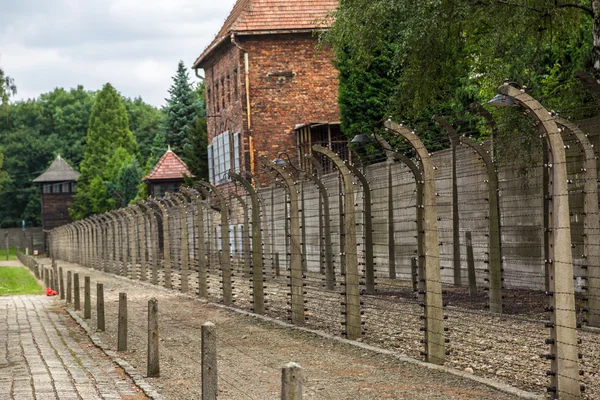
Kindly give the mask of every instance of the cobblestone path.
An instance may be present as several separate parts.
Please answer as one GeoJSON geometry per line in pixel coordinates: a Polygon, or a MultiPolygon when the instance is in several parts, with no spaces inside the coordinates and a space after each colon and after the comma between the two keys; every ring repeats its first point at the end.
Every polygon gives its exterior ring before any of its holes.
{"type": "Polygon", "coordinates": [[[42,296],[10,296],[0,298],[0,399],[27,400],[31,399],[42,400],[58,399],[62,400],[121,399],[136,400],[146,398],[132,382],[113,362],[94,346],[82,330],[74,322],[56,300],[42,296]]]}

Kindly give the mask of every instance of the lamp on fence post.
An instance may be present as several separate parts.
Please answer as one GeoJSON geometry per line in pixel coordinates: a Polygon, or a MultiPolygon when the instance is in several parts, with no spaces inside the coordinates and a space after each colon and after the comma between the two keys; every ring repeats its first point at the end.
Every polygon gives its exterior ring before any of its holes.
{"type": "MultiPolygon", "coordinates": [[[[545,261],[550,273],[551,289],[548,293],[550,300],[549,310],[551,314],[549,326],[551,330],[550,346],[551,354],[543,356],[552,360],[551,386],[549,389],[555,398],[580,398],[581,390],[579,380],[577,331],[571,247],[571,236],[567,179],[566,158],[564,143],[553,117],[539,102],[525,92],[525,88],[516,89],[507,80],[498,90],[501,95],[506,96],[503,103],[508,104],[511,100],[523,107],[532,115],[543,128],[543,136],[549,145],[550,159],[547,167],[552,169],[551,178],[552,194],[546,194],[551,204],[550,213],[549,240],[551,244],[549,253],[545,261]]],[[[499,103],[493,99],[491,104],[497,105],[499,103]]]]}
{"type": "Polygon", "coordinates": [[[407,140],[420,157],[421,171],[423,178],[423,223],[424,245],[424,269],[421,280],[424,286],[422,290],[425,322],[425,354],[427,361],[438,364],[444,363],[446,354],[443,333],[443,308],[440,270],[435,183],[434,168],[429,153],[420,139],[415,133],[407,128],[388,119],[385,123],[386,128],[407,140]]]}
{"type": "Polygon", "coordinates": [[[291,174],[287,170],[287,165],[278,165],[275,161],[269,165],[263,158],[263,165],[271,168],[281,177],[289,195],[290,203],[290,269],[291,305],[291,315],[292,323],[296,325],[303,325],[305,320],[304,311],[304,294],[301,247],[300,240],[301,240],[299,214],[297,182],[293,179],[291,174]]]}
{"type": "MultiPolygon", "coordinates": [[[[252,205],[252,263],[251,267],[252,283],[253,305],[253,311],[262,315],[265,310],[263,278],[263,267],[262,240],[262,236],[260,214],[260,203],[257,192],[249,181],[234,171],[230,169],[229,174],[233,181],[241,184],[250,197],[252,205]]],[[[244,211],[246,236],[249,233],[247,223],[247,207],[244,211]]],[[[243,247],[249,251],[249,244],[243,247]]],[[[237,200],[241,200],[240,196],[237,200]]]]}

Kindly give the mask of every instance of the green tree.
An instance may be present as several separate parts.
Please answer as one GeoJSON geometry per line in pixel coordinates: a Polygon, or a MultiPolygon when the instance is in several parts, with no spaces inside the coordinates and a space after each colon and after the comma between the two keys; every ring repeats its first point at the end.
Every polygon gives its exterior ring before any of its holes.
{"type": "Polygon", "coordinates": [[[15,84],[13,79],[9,76],[5,74],[4,70],[0,66],[0,116],[3,116],[7,114],[10,96],[16,94],[17,88],[15,84]]]}
{"type": "Polygon", "coordinates": [[[128,98],[122,98],[128,115],[130,124],[130,129],[134,135],[138,144],[140,156],[140,160],[147,160],[150,154],[153,138],[157,135],[159,131],[163,129],[162,122],[165,117],[164,112],[151,105],[144,102],[142,98],[138,97],[132,100],[128,98]]]}
{"type": "MultiPolygon", "coordinates": [[[[381,115],[391,115],[397,120],[406,121],[416,128],[430,150],[435,150],[449,145],[445,134],[431,122],[432,115],[462,115],[452,121],[460,128],[471,129],[478,126],[478,119],[467,112],[467,107],[472,101],[485,102],[497,92],[497,88],[506,77],[527,86],[534,96],[543,98],[557,110],[581,107],[589,98],[572,75],[578,69],[593,71],[596,55],[592,39],[597,36],[595,15],[588,2],[576,0],[572,2],[536,0],[439,0],[426,2],[415,0],[347,0],[340,3],[333,26],[322,38],[333,44],[340,71],[340,105],[344,128],[350,136],[355,128],[363,129],[381,126],[381,115]],[[384,71],[380,68],[382,60],[386,62],[384,71]]],[[[593,0],[594,11],[600,0],[593,0]]]]}
{"type": "Polygon", "coordinates": [[[183,61],[179,61],[176,74],[173,78],[173,84],[169,90],[169,97],[165,108],[166,116],[164,120],[164,125],[166,133],[166,140],[175,153],[182,154],[184,146],[189,143],[189,131],[194,125],[198,117],[196,112],[195,95],[189,80],[189,76],[184,65],[183,61]]]}
{"type": "Polygon", "coordinates": [[[182,158],[187,165],[190,171],[196,178],[196,180],[208,178],[208,155],[207,148],[208,142],[207,125],[205,101],[205,86],[203,82],[200,83],[195,91],[195,102],[196,122],[190,127],[189,132],[188,143],[184,146],[182,158]]]}
{"type": "Polygon", "coordinates": [[[89,190],[92,180],[98,177],[102,178],[108,162],[118,148],[123,148],[128,154],[137,154],[137,143],[129,127],[128,117],[120,95],[108,82],[97,95],[91,112],[84,150],[84,158],[80,167],[81,176],[78,180],[74,203],[71,209],[71,214],[74,219],[84,218],[93,212],[92,204],[94,200],[89,190]]]}

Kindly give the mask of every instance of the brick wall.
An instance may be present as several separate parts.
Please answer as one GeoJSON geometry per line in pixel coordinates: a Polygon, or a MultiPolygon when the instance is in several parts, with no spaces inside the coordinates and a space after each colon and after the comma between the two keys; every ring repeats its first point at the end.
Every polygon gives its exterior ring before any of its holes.
{"type": "Polygon", "coordinates": [[[332,63],[332,51],[328,48],[316,50],[317,40],[312,34],[299,34],[239,36],[235,39],[248,54],[249,60],[250,105],[251,113],[251,130],[248,129],[244,57],[244,52],[229,42],[206,62],[205,71],[207,92],[208,128],[209,145],[215,136],[227,130],[241,133],[242,167],[250,170],[249,133],[253,138],[256,173],[263,184],[267,181],[259,172],[261,157],[274,158],[281,152],[286,152],[296,161],[297,151],[293,129],[296,124],[320,121],[339,121],[339,110],[337,104],[338,87],[337,72],[332,63]]]}

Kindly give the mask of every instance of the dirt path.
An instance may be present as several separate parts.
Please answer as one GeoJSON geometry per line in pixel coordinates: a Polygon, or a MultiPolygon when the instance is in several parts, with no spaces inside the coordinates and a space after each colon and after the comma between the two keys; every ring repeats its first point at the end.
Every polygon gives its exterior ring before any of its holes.
{"type": "MultiPolygon", "coordinates": [[[[145,376],[147,336],[147,302],[152,297],[158,298],[159,305],[161,377],[147,379],[165,399],[183,399],[200,398],[200,327],[206,320],[217,324],[220,399],[278,399],[280,395],[281,366],[290,361],[298,362],[304,369],[304,399],[514,399],[519,398],[466,379],[413,364],[402,362],[393,357],[380,354],[246,316],[197,300],[142,283],[83,268],[64,262],[59,262],[65,271],[80,272],[80,282],[83,287],[83,274],[91,277],[94,306],[96,282],[103,282],[106,307],[106,332],[98,335],[110,349],[116,349],[116,330],[118,295],[120,291],[128,294],[129,336],[129,350],[122,355],[145,376]]],[[[86,322],[95,329],[95,310],[93,306],[91,319],[86,322]]]]}

